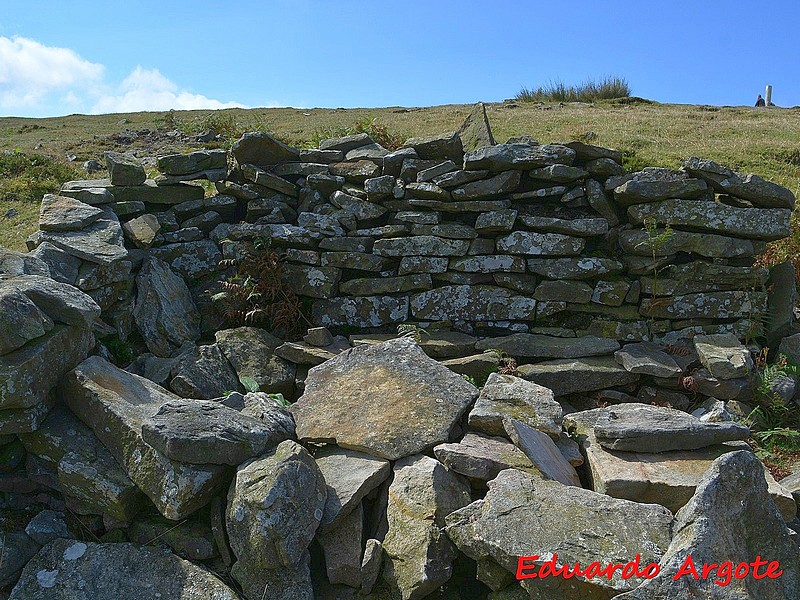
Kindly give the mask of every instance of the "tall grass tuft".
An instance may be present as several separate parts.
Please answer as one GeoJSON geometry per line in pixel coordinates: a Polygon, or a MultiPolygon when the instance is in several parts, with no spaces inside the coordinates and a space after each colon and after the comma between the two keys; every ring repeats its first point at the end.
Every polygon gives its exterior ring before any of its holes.
{"type": "Polygon", "coordinates": [[[578,85],[567,86],[562,81],[552,81],[545,86],[541,86],[535,89],[523,87],[514,99],[521,102],[593,102],[598,100],[623,98],[631,95],[631,89],[626,79],[615,76],[608,76],[598,81],[588,80],[578,85]]]}

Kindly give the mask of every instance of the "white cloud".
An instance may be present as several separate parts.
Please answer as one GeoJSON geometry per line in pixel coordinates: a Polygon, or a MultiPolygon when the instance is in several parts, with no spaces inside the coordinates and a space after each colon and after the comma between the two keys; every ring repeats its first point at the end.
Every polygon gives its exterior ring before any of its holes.
{"type": "Polygon", "coordinates": [[[0,37],[0,108],[27,108],[42,103],[50,94],[67,92],[80,86],[89,89],[95,87],[102,79],[104,71],[103,65],[87,61],[70,49],[45,46],[34,40],[21,37],[0,37]]]}
{"type": "Polygon", "coordinates": [[[68,48],[46,46],[37,41],[22,37],[0,37],[0,108],[1,114],[15,114],[21,116],[52,116],[75,112],[106,113],[116,112],[157,111],[173,109],[218,109],[245,106],[235,102],[224,102],[182,89],[156,69],[148,69],[137,66],[118,86],[105,80],[106,69],[102,64],[90,62],[68,48]]]}
{"type": "Polygon", "coordinates": [[[239,107],[245,106],[235,102],[223,102],[198,94],[193,94],[184,90],[180,90],[176,84],[165,77],[156,69],[147,69],[137,66],[131,74],[122,81],[117,90],[117,94],[107,95],[100,98],[91,109],[92,113],[130,112],[141,111],[160,111],[172,109],[182,110],[205,109],[217,109],[239,107]]]}

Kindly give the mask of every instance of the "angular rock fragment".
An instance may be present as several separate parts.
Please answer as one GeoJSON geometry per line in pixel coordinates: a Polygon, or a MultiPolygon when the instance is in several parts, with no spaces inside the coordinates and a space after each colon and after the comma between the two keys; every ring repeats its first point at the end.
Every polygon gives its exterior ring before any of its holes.
{"type": "Polygon", "coordinates": [[[472,479],[484,482],[494,479],[500,471],[510,468],[515,468],[527,472],[538,473],[531,460],[513,444],[503,438],[485,436],[480,434],[468,433],[460,442],[441,444],[434,447],[434,456],[450,470],[472,479]]]}
{"type": "Polygon", "coordinates": [[[544,433],[507,416],[504,420],[504,429],[512,441],[528,458],[538,471],[548,479],[558,481],[565,485],[582,487],[576,471],[563,455],[556,443],[544,433]]]}
{"type": "Polygon", "coordinates": [[[445,367],[427,357],[413,340],[401,338],[385,343],[358,347],[341,354],[310,371],[306,381],[304,394],[292,407],[299,440],[313,442],[334,442],[343,447],[361,451],[383,458],[393,460],[419,452],[434,445],[448,440],[452,427],[478,395],[478,390],[445,367]]]}

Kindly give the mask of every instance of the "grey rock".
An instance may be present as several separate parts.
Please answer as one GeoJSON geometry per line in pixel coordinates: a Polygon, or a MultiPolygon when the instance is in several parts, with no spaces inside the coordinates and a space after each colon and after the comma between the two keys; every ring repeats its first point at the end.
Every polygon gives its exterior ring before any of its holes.
{"type": "Polygon", "coordinates": [[[231,547],[237,559],[230,574],[242,585],[247,598],[260,598],[266,588],[273,592],[272,598],[313,598],[310,579],[301,575],[309,569],[307,549],[315,534],[321,518],[326,498],[325,481],[315,462],[305,449],[294,442],[288,440],[278,445],[274,450],[239,467],[228,494],[226,525],[231,547]],[[299,580],[297,585],[301,593],[292,594],[294,586],[279,586],[285,573],[298,572],[289,579],[299,580]]]}
{"type": "Polygon", "coordinates": [[[53,321],[36,306],[30,299],[17,289],[8,287],[0,290],[0,355],[7,354],[23,346],[28,342],[44,335],[53,328],[53,321]]]}
{"type": "Polygon", "coordinates": [[[787,528],[767,493],[763,467],[751,452],[734,452],[725,454],[714,462],[703,478],[690,502],[678,512],[673,541],[659,562],[661,574],[645,582],[636,590],[618,597],[627,600],[644,600],[658,597],[734,598],[762,598],[766,600],[796,597],[800,592],[800,548],[790,540],[787,528]],[[691,555],[694,565],[710,564],[724,555],[733,565],[751,562],[755,556],[764,557],[765,561],[777,561],[784,574],[776,579],[748,577],[744,579],[731,578],[728,585],[721,587],[714,582],[721,575],[718,571],[707,579],[696,579],[691,576],[675,577],[691,555]]]}
{"type": "Polygon", "coordinates": [[[331,345],[334,341],[334,338],[328,329],[323,327],[313,327],[308,329],[308,333],[304,336],[303,341],[310,345],[318,347],[323,347],[331,345]]]}
{"type": "Polygon", "coordinates": [[[184,154],[172,154],[158,157],[157,162],[157,167],[159,171],[165,174],[174,176],[190,174],[212,169],[223,169],[227,168],[227,152],[220,149],[218,150],[202,150],[184,154]]]}
{"type": "Polygon", "coordinates": [[[383,175],[383,176],[366,180],[363,184],[369,200],[382,198],[391,195],[395,186],[396,178],[391,175],[383,175]]]}
{"type": "Polygon", "coordinates": [[[358,296],[367,296],[377,294],[387,294],[429,289],[432,287],[432,282],[429,274],[412,274],[396,277],[392,277],[376,279],[351,279],[339,285],[339,292],[342,294],[358,296]]]}
{"type": "Polygon", "coordinates": [[[561,359],[542,362],[530,365],[521,365],[518,369],[522,378],[548,388],[552,390],[556,397],[570,394],[614,387],[636,382],[639,378],[638,374],[628,372],[617,364],[612,357],[601,356],[576,359],[561,359]]]}
{"type": "Polygon", "coordinates": [[[493,146],[495,142],[486,112],[486,108],[483,102],[476,103],[472,110],[460,127],[457,133],[462,142],[463,149],[468,152],[484,146],[493,146]]]}
{"type": "Polygon", "coordinates": [[[614,227],[620,224],[620,218],[616,204],[605,192],[602,185],[593,179],[587,179],[585,185],[587,200],[592,208],[599,214],[608,221],[609,227],[614,227]]]}
{"type": "Polygon", "coordinates": [[[768,241],[787,237],[790,233],[789,221],[791,209],[737,208],[718,203],[676,199],[668,199],[663,201],[632,206],[628,210],[628,217],[633,223],[638,224],[651,220],[660,224],[681,227],[687,226],[725,235],[768,241]]]}
{"type": "Polygon", "coordinates": [[[147,178],[144,169],[139,161],[131,155],[107,151],[104,155],[109,173],[111,184],[115,186],[134,186],[143,184],[147,178]]]}
{"type": "Polygon", "coordinates": [[[536,287],[533,296],[536,300],[545,301],[564,301],[572,303],[583,304],[588,303],[591,299],[593,291],[592,287],[585,283],[577,281],[563,280],[565,281],[543,281],[536,287]]]}
{"type": "Polygon", "coordinates": [[[551,217],[528,215],[521,215],[519,219],[524,226],[536,231],[542,231],[582,237],[588,237],[604,235],[608,232],[609,224],[607,220],[602,218],[563,219],[551,217]]]}
{"type": "Polygon", "coordinates": [[[361,587],[362,579],[361,574],[362,552],[363,508],[359,503],[335,528],[326,532],[319,532],[316,538],[322,548],[325,559],[326,572],[328,580],[331,584],[337,584],[346,585],[357,589],[361,587]]]}
{"type": "Polygon", "coordinates": [[[344,161],[344,152],[340,150],[304,149],[300,149],[300,161],[305,162],[321,164],[326,164],[344,161]]]}
{"type": "Polygon", "coordinates": [[[255,380],[261,391],[289,395],[294,391],[295,369],[294,365],[279,357],[275,351],[283,342],[262,329],[250,327],[241,327],[216,332],[215,337],[217,345],[235,370],[238,378],[247,377],[255,380]]]}
{"type": "Polygon", "coordinates": [[[596,257],[587,257],[585,258],[568,258],[528,259],[528,269],[533,273],[551,279],[593,279],[606,275],[618,273],[623,270],[623,263],[612,259],[596,257]]]}
{"type": "Polygon", "coordinates": [[[295,161],[299,159],[299,151],[284,144],[266,132],[246,133],[231,146],[231,153],[239,165],[250,164],[261,167],[274,165],[284,162],[295,161]]]}
{"type": "Polygon", "coordinates": [[[515,294],[506,288],[478,285],[449,285],[412,295],[410,299],[411,314],[416,318],[422,320],[471,320],[475,321],[492,320],[534,320],[536,301],[527,297],[515,294]]]}
{"type": "Polygon", "coordinates": [[[361,133],[344,136],[339,138],[334,138],[323,140],[319,143],[319,150],[337,150],[345,153],[362,146],[374,143],[374,140],[366,133],[361,133]]]}
{"type": "Polygon", "coordinates": [[[210,572],[172,554],[169,550],[126,543],[110,543],[104,544],[58,539],[45,546],[26,566],[19,581],[12,591],[10,598],[17,600],[97,600],[140,597],[144,588],[156,598],[169,598],[177,600],[192,600],[196,598],[207,598],[215,600],[237,600],[237,594],[210,572]]]}
{"type": "Polygon", "coordinates": [[[25,529],[25,533],[38,544],[45,545],[54,540],[60,538],[71,539],[74,537],[69,531],[63,513],[56,512],[51,510],[43,510],[30,520],[25,529]]]}
{"type": "Polygon", "coordinates": [[[582,487],[576,471],[564,456],[558,446],[548,435],[513,418],[505,417],[503,423],[505,431],[512,441],[528,458],[538,471],[548,479],[560,482],[565,485],[582,487]]]}
{"type": "Polygon", "coordinates": [[[429,182],[442,175],[456,170],[457,168],[456,164],[450,160],[446,160],[432,167],[422,170],[418,172],[416,181],[419,183],[429,182]]]}
{"type": "Polygon", "coordinates": [[[95,263],[106,264],[127,258],[127,252],[124,246],[123,233],[121,226],[115,214],[110,211],[89,225],[78,231],[40,231],[33,235],[35,241],[34,246],[47,242],[67,253],[80,259],[95,263]]]}
{"type": "Polygon", "coordinates": [[[215,273],[218,269],[218,264],[222,257],[217,245],[210,240],[206,239],[194,242],[171,244],[157,248],[151,252],[151,256],[158,258],[169,264],[173,271],[179,274],[186,280],[194,280],[215,273]]]}
{"type": "Polygon", "coordinates": [[[362,297],[345,297],[328,300],[319,300],[312,305],[312,320],[316,325],[329,327],[333,326],[346,325],[359,328],[381,327],[386,325],[405,322],[409,313],[408,297],[376,296],[364,296],[362,297]]]}
{"type": "Polygon", "coordinates": [[[589,174],[595,178],[600,180],[604,180],[610,177],[624,174],[624,169],[620,164],[609,158],[598,158],[589,161],[584,165],[589,174]]]}
{"type": "Polygon", "coordinates": [[[105,213],[99,209],[72,198],[50,194],[46,194],[41,203],[39,217],[39,226],[41,230],[50,231],[63,231],[80,230],[94,222],[105,213]]]}
{"type": "Polygon", "coordinates": [[[498,251],[513,254],[522,254],[530,256],[572,256],[580,254],[585,246],[585,240],[556,233],[540,233],[521,231],[517,231],[497,239],[496,244],[498,251]]]}
{"type": "Polygon", "coordinates": [[[319,531],[323,533],[336,528],[344,518],[358,507],[365,496],[384,482],[392,471],[389,461],[363,453],[330,445],[322,448],[315,454],[315,460],[326,482],[327,494],[319,531]]]}
{"type": "Polygon", "coordinates": [[[440,444],[434,447],[434,453],[437,459],[451,471],[465,476],[473,480],[484,482],[494,479],[501,470],[512,468],[534,473],[538,472],[528,457],[512,443],[502,437],[492,437],[471,433],[467,433],[461,441],[457,443],[440,444]]]}
{"type": "Polygon", "coordinates": [[[454,199],[460,201],[481,200],[494,198],[512,193],[518,188],[520,181],[520,172],[512,170],[503,172],[491,178],[478,180],[464,185],[453,190],[452,193],[454,199]]]}
{"type": "Polygon", "coordinates": [[[486,338],[477,343],[476,348],[480,350],[495,348],[501,350],[514,357],[527,358],[575,358],[610,354],[619,349],[619,343],[615,340],[590,336],[575,338],[566,338],[524,333],[517,333],[506,336],[495,338],[486,338]]]}
{"type": "Polygon", "coordinates": [[[721,193],[726,193],[750,201],[754,206],[768,208],[785,208],[794,209],[795,203],[794,194],[789,190],[779,185],[765,180],[754,174],[741,174],[709,160],[693,157],[686,160],[683,164],[683,169],[695,176],[703,179],[721,193]]]}
{"type": "MultiPolygon", "coordinates": [[[[553,481],[544,481],[521,471],[510,469],[501,472],[490,484],[487,497],[451,514],[446,520],[446,533],[467,556],[478,561],[490,560],[512,573],[516,573],[518,557],[530,555],[531,548],[547,548],[547,554],[532,564],[543,564],[553,554],[557,554],[559,564],[589,563],[595,560],[604,565],[614,562],[624,562],[639,554],[643,564],[658,561],[669,544],[672,514],[663,507],[613,499],[591,491],[553,481]]],[[[622,579],[618,571],[611,579],[572,580],[568,585],[559,585],[560,598],[575,600],[586,598],[607,598],[618,592],[633,589],[638,582],[622,579]]]]}
{"type": "Polygon", "coordinates": [[[700,335],[693,338],[694,348],[703,366],[717,379],[731,379],[741,377],[747,377],[753,369],[753,362],[749,350],[741,343],[737,337],[731,334],[719,334],[717,335],[700,335]]]}
{"type": "Polygon", "coordinates": [[[4,533],[0,542],[0,550],[4,559],[2,564],[0,564],[0,584],[4,587],[14,583],[18,578],[25,565],[36,555],[41,546],[22,531],[9,531],[4,533]]]}
{"type": "Polygon", "coordinates": [[[646,299],[642,300],[639,311],[643,316],[655,318],[674,319],[692,319],[696,318],[715,319],[726,319],[747,317],[765,310],[767,302],[766,294],[761,292],[732,291],[714,292],[690,294],[670,298],[646,299]]]}
{"type": "Polygon", "coordinates": [[[706,183],[702,180],[689,177],[683,172],[660,168],[649,167],[643,170],[633,174],[629,179],[614,189],[614,196],[618,204],[623,207],[642,203],[646,203],[675,198],[696,198],[704,194],[707,188],[706,183]]]}
{"type": "Polygon", "coordinates": [[[787,357],[793,364],[800,364],[800,334],[793,334],[795,335],[788,336],[782,339],[779,346],[779,352],[787,357]]]}
{"type": "Polygon", "coordinates": [[[621,349],[615,352],[614,356],[617,363],[623,366],[627,371],[657,377],[674,377],[679,375],[684,371],[676,362],[661,346],[648,342],[627,344],[621,349]]]}
{"type": "Polygon", "coordinates": [[[489,174],[489,170],[472,170],[468,171],[462,170],[456,170],[437,177],[432,182],[445,189],[460,187],[466,184],[483,179],[489,174]]]}
{"type": "Polygon", "coordinates": [[[748,428],[737,423],[714,423],[704,422],[680,410],[635,403],[630,403],[607,408],[594,409],[583,413],[575,413],[565,416],[565,424],[571,426],[579,422],[590,422],[595,437],[600,445],[611,450],[657,453],[672,450],[693,450],[720,443],[748,439],[750,432],[748,428]]]}
{"type": "Polygon", "coordinates": [[[285,360],[296,365],[318,365],[332,358],[338,354],[350,348],[350,344],[345,341],[342,343],[341,339],[336,339],[329,346],[323,347],[318,347],[307,343],[291,342],[285,342],[275,350],[275,354],[285,360]]]}
{"type": "Polygon", "coordinates": [[[464,157],[464,169],[469,170],[485,169],[494,172],[510,169],[528,170],[555,164],[563,164],[570,165],[574,160],[576,152],[564,146],[554,145],[535,146],[528,144],[499,144],[492,146],[486,146],[467,153],[464,157]]]}
{"type": "Polygon", "coordinates": [[[734,238],[706,233],[694,233],[674,230],[664,239],[664,229],[659,228],[652,234],[656,239],[660,236],[663,241],[654,245],[650,243],[650,234],[645,230],[637,229],[620,232],[619,240],[622,250],[633,255],[652,256],[654,249],[657,256],[669,256],[681,252],[690,252],[711,258],[730,258],[744,256],[752,256],[763,252],[763,242],[734,238]]]}
{"type": "Polygon", "coordinates": [[[352,150],[346,153],[345,160],[352,161],[364,159],[371,160],[380,163],[384,156],[390,152],[378,143],[371,143],[352,150]]]}
{"type": "Polygon", "coordinates": [[[174,274],[166,263],[154,257],[149,257],[145,262],[137,278],[138,294],[133,316],[137,326],[149,350],[158,357],[170,357],[175,349],[188,342],[193,342],[200,337],[200,316],[183,279],[174,274]]]}
{"type": "Polygon", "coordinates": [[[477,389],[449,370],[426,356],[412,340],[402,338],[390,342],[354,348],[311,370],[307,378],[304,395],[292,406],[299,440],[313,442],[335,442],[342,447],[358,450],[392,460],[415,453],[447,440],[454,424],[478,395],[477,389]],[[375,389],[381,389],[382,402],[377,406],[372,399],[375,389]]]}
{"type": "Polygon", "coordinates": [[[337,163],[330,166],[330,171],[332,175],[342,177],[351,183],[362,184],[368,179],[381,176],[381,168],[373,162],[369,160],[360,160],[358,161],[352,161],[337,163]]]}
{"type": "Polygon", "coordinates": [[[495,211],[479,214],[476,220],[475,230],[480,234],[504,233],[512,231],[518,214],[516,210],[507,209],[505,210],[495,211]]]}
{"type": "MultiPolygon", "coordinates": [[[[51,274],[48,262],[41,253],[34,251],[30,253],[23,253],[4,248],[0,248],[0,274],[10,275],[14,276],[19,275],[36,275],[57,278],[55,274],[51,274]]],[[[55,249],[51,244],[41,244],[39,248],[43,246],[55,249]]],[[[64,281],[67,283],[73,283],[69,281],[64,281]]]]}
{"type": "Polygon", "coordinates": [[[449,159],[457,163],[461,162],[463,155],[463,148],[461,139],[457,132],[424,137],[413,138],[406,140],[404,146],[413,148],[421,160],[436,160],[449,159]]]}
{"type": "Polygon", "coordinates": [[[406,256],[405,256],[401,258],[398,273],[400,276],[412,273],[443,273],[447,271],[448,267],[448,258],[444,257],[406,256]]]}
{"type": "Polygon", "coordinates": [[[335,191],[331,196],[331,202],[336,206],[350,213],[358,220],[367,220],[378,219],[386,213],[386,208],[377,204],[365,201],[340,191],[335,191]]]}
{"type": "Polygon", "coordinates": [[[235,372],[217,344],[195,347],[181,355],[172,370],[171,375],[170,388],[184,398],[212,399],[223,395],[229,391],[238,391],[241,385],[235,372]]]}
{"type": "Polygon", "coordinates": [[[292,437],[294,431],[289,416],[273,428],[262,420],[241,413],[218,402],[196,400],[188,402],[176,401],[163,403],[156,412],[142,423],[142,436],[145,442],[172,460],[193,464],[225,464],[235,466],[276,446],[281,442],[292,437]]]}
{"type": "Polygon", "coordinates": [[[149,248],[153,243],[161,228],[161,226],[156,216],[152,214],[146,214],[126,222],[122,226],[124,232],[127,238],[131,240],[137,248],[149,248]]]}
{"type": "MultiPolygon", "coordinates": [[[[90,187],[74,189],[63,189],[68,184],[65,184],[59,194],[64,196],[71,197],[93,206],[108,204],[114,201],[114,196],[108,187],[98,187],[94,188],[90,187]]],[[[106,181],[110,187],[110,181],[106,180],[106,181]]]]}
{"type": "Polygon", "coordinates": [[[608,159],[620,165],[623,163],[622,153],[616,150],[592,145],[579,141],[570,141],[564,145],[575,151],[577,160],[582,161],[589,161],[601,159],[608,159]]]}
{"type": "Polygon", "coordinates": [[[454,258],[450,260],[449,269],[453,271],[475,273],[492,273],[507,272],[524,273],[526,265],[524,258],[520,257],[503,255],[482,255],[463,258],[454,258]]]}
{"type": "Polygon", "coordinates": [[[226,482],[226,468],[214,465],[189,465],[172,461],[144,441],[141,433],[142,423],[165,403],[179,398],[148,380],[122,371],[98,357],[90,357],[63,378],[59,387],[59,393],[73,412],[90,427],[131,479],[154,503],[163,516],[178,521],[208,503],[226,482]]]}
{"type": "Polygon", "coordinates": [[[563,413],[560,404],[555,401],[552,390],[511,375],[492,373],[487,380],[469,416],[469,427],[491,435],[507,435],[502,421],[508,416],[524,424],[544,432],[555,439],[560,438],[563,413]]]}
{"type": "Polygon", "coordinates": [[[401,600],[413,600],[424,597],[449,580],[452,573],[452,563],[456,556],[456,549],[441,529],[448,515],[470,502],[469,485],[436,460],[426,456],[417,455],[405,458],[395,464],[393,481],[389,489],[388,530],[383,545],[385,555],[384,577],[401,600]]]}
{"type": "Polygon", "coordinates": [[[578,167],[557,164],[532,170],[528,175],[533,179],[556,183],[570,183],[587,177],[588,172],[578,167]]]}
{"type": "Polygon", "coordinates": [[[361,586],[360,591],[362,595],[368,595],[372,590],[380,573],[382,566],[383,550],[382,543],[378,540],[370,538],[366,542],[361,568],[361,586]]]}
{"type": "Polygon", "coordinates": [[[125,531],[128,540],[138,544],[151,545],[153,539],[161,545],[166,545],[176,554],[184,558],[196,561],[205,561],[213,559],[219,556],[212,530],[208,523],[195,518],[182,521],[181,526],[177,528],[173,522],[159,515],[145,514],[137,517],[134,521],[125,531]]]}
{"type": "Polygon", "coordinates": [[[770,271],[769,279],[767,283],[769,291],[767,311],[765,318],[765,336],[770,347],[778,346],[781,339],[793,331],[792,326],[794,319],[794,309],[798,297],[795,279],[795,269],[790,259],[782,263],[773,266],[770,271]]]}
{"type": "Polygon", "coordinates": [[[469,242],[465,240],[453,240],[427,235],[403,238],[394,238],[377,240],[373,247],[373,253],[380,256],[391,257],[414,256],[461,256],[467,253],[469,242]]]}

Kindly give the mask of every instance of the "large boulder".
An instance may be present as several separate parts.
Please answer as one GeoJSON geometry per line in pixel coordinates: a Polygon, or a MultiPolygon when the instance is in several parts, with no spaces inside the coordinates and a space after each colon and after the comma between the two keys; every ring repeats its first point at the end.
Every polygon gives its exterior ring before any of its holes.
{"type": "MultiPolygon", "coordinates": [[[[661,506],[618,500],[581,488],[543,480],[514,469],[503,470],[490,484],[486,497],[452,513],[446,520],[446,532],[462,552],[480,563],[492,563],[512,574],[517,573],[519,557],[538,555],[528,564],[539,566],[552,558],[560,565],[573,565],[578,561],[583,567],[595,561],[603,565],[611,563],[625,564],[639,554],[643,565],[660,560],[669,545],[672,514],[661,506]]],[[[611,578],[527,579],[525,585],[531,585],[531,597],[537,598],[542,589],[556,588],[562,600],[607,599],[616,593],[633,589],[637,582],[622,577],[618,570],[611,578]]]]}
{"type": "Polygon", "coordinates": [[[138,294],[133,316],[139,330],[149,350],[157,356],[168,357],[178,348],[187,342],[193,342],[200,337],[200,316],[186,284],[181,277],[177,276],[165,262],[154,257],[149,257],[145,261],[137,277],[138,294]]]}
{"type": "Polygon", "coordinates": [[[310,578],[307,548],[314,537],[322,516],[327,494],[324,479],[314,460],[303,447],[288,439],[268,453],[240,466],[228,494],[226,525],[231,547],[237,559],[230,574],[240,583],[248,600],[267,598],[291,600],[314,599],[310,578]]]}
{"type": "Polygon", "coordinates": [[[208,503],[226,482],[227,468],[219,465],[192,465],[171,460],[146,442],[142,436],[142,424],[167,402],[180,401],[178,397],[148,380],[121,370],[97,356],[89,358],[64,377],[59,387],[59,396],[79,418],[90,427],[135,484],[151,499],[163,516],[178,521],[208,503]]]}
{"type": "Polygon", "coordinates": [[[249,164],[261,167],[270,166],[285,162],[295,161],[299,160],[299,151],[284,144],[266,132],[246,133],[231,146],[231,153],[239,165],[249,164]]]}
{"type": "Polygon", "coordinates": [[[309,371],[303,396],[292,407],[299,440],[310,442],[328,442],[391,460],[417,453],[449,439],[451,430],[478,395],[478,390],[459,376],[427,356],[412,339],[402,338],[380,344],[366,345],[351,349],[309,371]]]}
{"type": "Polygon", "coordinates": [[[10,289],[0,290],[0,355],[6,354],[23,346],[28,342],[44,335],[53,328],[53,321],[45,314],[26,296],[16,289],[10,289]]]}
{"type": "Polygon", "coordinates": [[[114,600],[126,598],[156,598],[175,600],[238,600],[237,594],[210,572],[172,554],[169,550],[126,543],[110,543],[104,544],[62,539],[57,539],[43,548],[26,566],[19,581],[12,591],[9,599],[18,600],[114,600]]]}
{"type": "Polygon", "coordinates": [[[383,545],[385,556],[384,577],[401,600],[413,600],[424,597],[448,581],[452,573],[452,563],[456,555],[456,549],[442,530],[446,517],[454,511],[468,504],[470,500],[469,484],[446,468],[436,460],[421,454],[402,459],[395,464],[393,481],[389,489],[389,503],[387,513],[389,527],[383,545]]]}
{"type": "Polygon", "coordinates": [[[762,464],[750,451],[727,453],[715,460],[704,476],[690,502],[678,512],[673,540],[660,562],[660,574],[644,583],[636,590],[617,597],[626,600],[651,600],[655,598],[669,598],[781,600],[800,597],[800,548],[790,538],[788,530],[767,491],[762,464]],[[697,577],[705,571],[704,565],[711,566],[706,578],[697,577]],[[749,563],[752,567],[740,570],[740,565],[749,563]],[[773,576],[763,576],[772,568],[773,576]],[[778,576],[773,575],[779,570],[783,572],[778,576]],[[696,570],[693,575],[690,570],[693,566],[696,570]],[[777,567],[769,566],[776,561],[777,567]]]}

